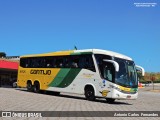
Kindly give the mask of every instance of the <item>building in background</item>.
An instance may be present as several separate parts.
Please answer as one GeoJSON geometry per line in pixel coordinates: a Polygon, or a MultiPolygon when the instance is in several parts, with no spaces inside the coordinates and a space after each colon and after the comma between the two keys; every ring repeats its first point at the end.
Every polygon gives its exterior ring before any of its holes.
{"type": "Polygon", "coordinates": [[[0,58],[0,86],[12,86],[14,82],[18,81],[17,80],[18,67],[19,61],[19,56],[4,56],[0,58]]]}

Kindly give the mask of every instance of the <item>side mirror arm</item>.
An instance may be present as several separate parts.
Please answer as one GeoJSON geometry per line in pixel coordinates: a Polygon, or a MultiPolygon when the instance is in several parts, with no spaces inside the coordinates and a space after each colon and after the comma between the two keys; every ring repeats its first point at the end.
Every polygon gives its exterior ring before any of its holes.
{"type": "Polygon", "coordinates": [[[118,72],[119,70],[119,65],[116,61],[104,59],[103,61],[108,62],[113,64],[115,68],[115,71],[118,72]]]}
{"type": "Polygon", "coordinates": [[[146,75],[145,74],[145,71],[143,67],[136,65],[136,68],[140,69],[142,72],[142,76],[146,75]]]}

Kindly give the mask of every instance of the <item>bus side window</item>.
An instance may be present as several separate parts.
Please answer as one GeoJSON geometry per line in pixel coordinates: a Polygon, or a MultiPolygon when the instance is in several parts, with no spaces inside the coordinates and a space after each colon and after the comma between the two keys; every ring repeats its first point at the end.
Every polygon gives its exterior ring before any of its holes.
{"type": "Polygon", "coordinates": [[[112,75],[113,77],[111,69],[106,66],[104,69],[104,78],[110,81],[112,81],[112,75]]]}
{"type": "Polygon", "coordinates": [[[54,58],[52,57],[46,57],[42,60],[44,61],[44,65],[43,66],[48,68],[52,68],[54,64],[54,58]]]}
{"type": "Polygon", "coordinates": [[[26,67],[26,63],[27,65],[26,60],[25,58],[21,58],[20,61],[20,66],[22,67],[26,67]]]}
{"type": "Polygon", "coordinates": [[[82,55],[81,57],[80,64],[80,68],[84,68],[92,71],[95,72],[95,67],[93,62],[92,55],[88,54],[90,55],[82,55]]]}
{"type": "Polygon", "coordinates": [[[33,59],[32,57],[31,62],[31,66],[32,68],[36,68],[37,67],[37,63],[34,57],[33,59]]]}
{"type": "Polygon", "coordinates": [[[25,58],[21,58],[20,62],[20,66],[25,68],[29,67],[29,60],[25,58]]]}
{"type": "Polygon", "coordinates": [[[63,61],[65,69],[66,68],[70,68],[70,64],[69,60],[70,60],[68,56],[67,56],[65,57],[64,57],[63,61]]]}
{"type": "Polygon", "coordinates": [[[93,60],[91,55],[90,54],[86,60],[87,65],[88,69],[95,72],[95,68],[93,60]]]}
{"type": "Polygon", "coordinates": [[[32,58],[27,58],[26,65],[27,68],[31,68],[32,66],[32,58]]]}
{"type": "Polygon", "coordinates": [[[54,66],[56,68],[63,68],[64,67],[63,62],[63,58],[61,57],[55,57],[56,59],[54,66]]]}
{"type": "Polygon", "coordinates": [[[70,65],[74,68],[78,68],[78,64],[76,62],[72,62],[72,65],[70,65]]]}
{"type": "Polygon", "coordinates": [[[54,57],[52,57],[51,61],[52,59],[52,62],[51,67],[54,68],[56,67],[56,58],[54,57]]]}
{"type": "Polygon", "coordinates": [[[98,66],[100,74],[100,75],[103,79],[105,75],[103,74],[105,73],[104,70],[105,65],[106,65],[103,61],[103,59],[110,59],[108,60],[112,59],[111,56],[99,54],[95,54],[96,62],[98,66]]]}
{"type": "Polygon", "coordinates": [[[41,61],[43,61],[43,58],[42,57],[39,57],[35,58],[35,63],[33,63],[37,65],[35,67],[39,68],[43,68],[45,66],[42,64],[45,64],[41,61]]]}
{"type": "Polygon", "coordinates": [[[80,57],[76,55],[72,55],[74,56],[71,56],[71,67],[74,68],[79,68],[79,63],[80,59],[79,61],[80,57]]]}

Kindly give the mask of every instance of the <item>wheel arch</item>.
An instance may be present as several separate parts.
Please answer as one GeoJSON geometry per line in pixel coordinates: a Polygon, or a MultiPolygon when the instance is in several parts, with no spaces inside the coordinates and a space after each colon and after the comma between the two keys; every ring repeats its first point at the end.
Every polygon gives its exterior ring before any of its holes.
{"type": "Polygon", "coordinates": [[[95,97],[97,94],[97,93],[95,85],[94,85],[91,83],[87,83],[84,88],[84,94],[87,87],[92,87],[94,91],[95,97]]]}
{"type": "Polygon", "coordinates": [[[28,79],[26,83],[26,84],[30,82],[33,86],[33,83],[31,79],[28,79]]]}
{"type": "Polygon", "coordinates": [[[41,90],[41,85],[39,81],[40,80],[36,80],[32,83],[35,83],[33,85],[37,83],[38,83],[40,88],[41,90]]]}

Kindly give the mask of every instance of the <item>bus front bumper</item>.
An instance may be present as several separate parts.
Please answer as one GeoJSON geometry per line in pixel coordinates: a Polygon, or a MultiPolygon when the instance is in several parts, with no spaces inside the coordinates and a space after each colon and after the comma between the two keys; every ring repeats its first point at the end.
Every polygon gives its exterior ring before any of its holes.
{"type": "Polygon", "coordinates": [[[120,91],[116,90],[113,90],[112,97],[114,99],[122,99],[129,100],[133,100],[137,99],[138,95],[138,92],[134,93],[135,94],[131,93],[124,93],[120,91]]]}

